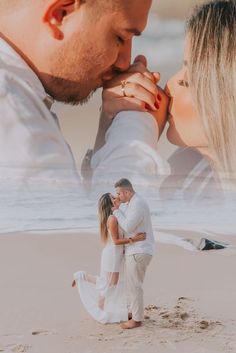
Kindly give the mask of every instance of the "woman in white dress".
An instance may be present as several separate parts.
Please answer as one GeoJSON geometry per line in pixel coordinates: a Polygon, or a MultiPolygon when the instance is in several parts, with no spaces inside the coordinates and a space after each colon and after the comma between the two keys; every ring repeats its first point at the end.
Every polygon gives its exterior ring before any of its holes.
{"type": "Polygon", "coordinates": [[[76,272],[74,275],[73,287],[77,286],[81,300],[85,308],[94,319],[104,324],[125,321],[128,319],[128,312],[125,277],[124,266],[124,245],[138,241],[142,241],[146,238],[144,233],[139,233],[129,238],[125,239],[123,234],[114,215],[112,215],[113,201],[113,197],[109,192],[100,197],[99,204],[100,230],[101,240],[104,245],[101,258],[101,268],[99,276],[95,276],[82,271],[76,272]]]}

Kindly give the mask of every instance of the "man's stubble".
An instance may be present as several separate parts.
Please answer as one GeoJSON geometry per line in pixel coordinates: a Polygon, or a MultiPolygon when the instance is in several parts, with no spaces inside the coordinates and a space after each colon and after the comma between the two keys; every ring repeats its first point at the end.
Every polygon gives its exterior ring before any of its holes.
{"type": "Polygon", "coordinates": [[[74,34],[69,42],[65,43],[60,49],[57,55],[51,57],[51,74],[45,86],[48,94],[58,101],[75,105],[86,103],[91,97],[98,87],[102,86],[102,75],[101,70],[104,59],[103,53],[96,50],[92,44],[81,40],[78,34],[74,34]]]}

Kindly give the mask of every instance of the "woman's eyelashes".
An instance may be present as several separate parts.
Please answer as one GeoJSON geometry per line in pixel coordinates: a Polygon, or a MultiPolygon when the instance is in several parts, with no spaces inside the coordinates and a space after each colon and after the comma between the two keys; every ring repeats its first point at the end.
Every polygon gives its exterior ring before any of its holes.
{"type": "Polygon", "coordinates": [[[189,87],[189,85],[188,81],[187,81],[183,79],[182,80],[178,80],[178,84],[181,86],[185,87],[189,87]]]}

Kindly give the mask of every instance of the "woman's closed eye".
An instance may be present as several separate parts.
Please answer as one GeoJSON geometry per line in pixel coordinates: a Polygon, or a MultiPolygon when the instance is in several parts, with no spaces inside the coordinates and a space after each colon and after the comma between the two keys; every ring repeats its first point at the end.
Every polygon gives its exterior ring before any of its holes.
{"type": "Polygon", "coordinates": [[[180,86],[187,87],[188,89],[189,85],[188,81],[181,79],[183,80],[178,80],[178,83],[180,86]]]}

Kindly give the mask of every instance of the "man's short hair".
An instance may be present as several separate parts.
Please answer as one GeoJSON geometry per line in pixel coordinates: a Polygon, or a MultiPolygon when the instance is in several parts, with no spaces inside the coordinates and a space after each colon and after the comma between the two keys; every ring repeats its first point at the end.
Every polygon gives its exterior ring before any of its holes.
{"type": "Polygon", "coordinates": [[[119,187],[130,191],[132,192],[134,191],[133,187],[131,183],[128,179],[123,178],[121,179],[115,183],[115,188],[119,187]]]}

